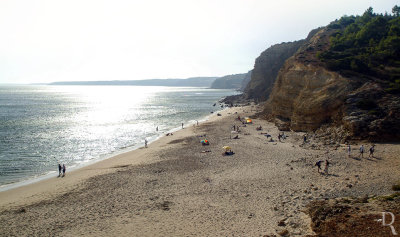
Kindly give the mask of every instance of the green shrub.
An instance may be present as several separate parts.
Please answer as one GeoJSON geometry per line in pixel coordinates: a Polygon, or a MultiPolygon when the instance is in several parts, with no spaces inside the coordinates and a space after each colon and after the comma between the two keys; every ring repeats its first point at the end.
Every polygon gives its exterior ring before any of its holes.
{"type": "MultiPolygon", "coordinates": [[[[344,16],[339,20],[333,22],[327,27],[335,30],[330,39],[330,47],[327,51],[318,53],[317,56],[321,61],[326,63],[327,67],[331,70],[343,72],[350,70],[369,76],[374,76],[378,77],[382,80],[389,80],[399,67],[400,55],[400,16],[385,14],[375,14],[372,8],[368,8],[362,16],[344,16]],[[391,70],[386,70],[386,68],[396,68],[391,70]]],[[[387,91],[397,92],[396,87],[390,87],[387,91]]]]}
{"type": "Polygon", "coordinates": [[[356,105],[357,105],[358,108],[365,110],[371,110],[377,107],[376,103],[373,100],[369,99],[364,99],[359,101],[358,101],[356,105]]]}
{"type": "Polygon", "coordinates": [[[400,191],[400,182],[397,183],[393,185],[392,186],[392,190],[395,191],[400,191]]]}
{"type": "Polygon", "coordinates": [[[390,201],[391,201],[398,198],[399,196],[400,198],[400,193],[398,192],[396,192],[390,195],[384,196],[382,196],[380,198],[381,200],[390,201]]]}
{"type": "Polygon", "coordinates": [[[396,94],[400,93],[400,79],[396,79],[398,80],[393,81],[395,82],[389,83],[389,87],[385,90],[389,93],[396,94]]]}
{"type": "Polygon", "coordinates": [[[371,115],[379,116],[380,114],[380,112],[376,110],[372,110],[368,111],[368,114],[371,115]]]}

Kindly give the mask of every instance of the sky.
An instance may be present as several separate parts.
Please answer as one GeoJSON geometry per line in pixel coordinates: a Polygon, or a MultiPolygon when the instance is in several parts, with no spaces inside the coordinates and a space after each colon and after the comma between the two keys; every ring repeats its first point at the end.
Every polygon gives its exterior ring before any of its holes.
{"type": "Polygon", "coordinates": [[[159,78],[184,78],[200,76],[221,76],[246,72],[252,69],[256,58],[267,48],[278,43],[304,39],[312,29],[326,25],[344,15],[361,15],[370,6],[378,13],[390,13],[393,6],[400,3],[392,0],[261,0],[79,0],[0,0],[0,83],[44,83],[62,81],[132,80],[159,78]]]}

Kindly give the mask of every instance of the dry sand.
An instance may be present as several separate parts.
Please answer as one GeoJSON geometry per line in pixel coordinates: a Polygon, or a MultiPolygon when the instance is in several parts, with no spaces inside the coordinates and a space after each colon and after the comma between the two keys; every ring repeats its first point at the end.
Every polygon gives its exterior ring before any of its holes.
{"type": "MultiPolygon", "coordinates": [[[[302,146],[302,133],[287,132],[288,138],[282,142],[272,142],[254,128],[259,125],[277,141],[278,130],[274,125],[262,120],[253,120],[254,124],[240,127],[239,139],[230,139],[232,125],[241,125],[239,121],[235,121],[236,111],[242,117],[254,114],[258,107],[249,106],[224,110],[221,116],[215,116],[200,125],[183,129],[170,136],[159,139],[145,148],[126,153],[67,174],[65,178],[55,178],[0,193],[0,236],[75,236],[79,235],[86,236],[261,236],[288,232],[290,236],[313,234],[310,228],[310,218],[301,211],[312,200],[330,197],[345,196],[379,195],[390,193],[391,185],[400,179],[398,154],[400,150],[399,144],[377,144],[375,158],[366,159],[348,158],[344,146],[324,146],[311,142],[302,146]],[[331,165],[328,175],[319,174],[315,166],[315,161],[330,159],[331,165]],[[231,156],[222,156],[224,145],[231,146],[235,154],[231,156]],[[200,141],[205,133],[210,146],[201,146],[200,141]]],[[[353,146],[355,156],[359,146],[353,146]]],[[[370,144],[365,144],[368,150],[370,144]]]]}

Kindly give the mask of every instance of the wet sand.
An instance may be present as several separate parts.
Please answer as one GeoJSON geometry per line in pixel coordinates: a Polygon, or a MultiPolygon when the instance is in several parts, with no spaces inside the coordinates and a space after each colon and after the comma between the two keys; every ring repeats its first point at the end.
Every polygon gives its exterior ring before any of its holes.
{"type": "MultiPolygon", "coordinates": [[[[232,139],[232,125],[242,125],[236,118],[235,111],[242,117],[251,115],[261,108],[249,106],[224,110],[221,116],[215,116],[197,126],[191,126],[149,144],[149,148],[135,150],[69,173],[63,178],[55,178],[0,193],[0,236],[20,236],[41,235],[62,236],[194,236],[264,236],[288,232],[290,236],[312,234],[309,217],[303,213],[305,206],[313,200],[341,196],[381,195],[391,192],[391,185],[400,179],[399,169],[400,161],[397,156],[400,151],[399,144],[377,144],[375,158],[348,158],[344,146],[324,146],[311,141],[303,147],[302,140],[303,133],[287,132],[288,138],[282,142],[276,141],[279,132],[275,126],[267,121],[255,119],[252,124],[240,128],[239,139],[232,139]],[[314,164],[328,157],[331,163],[328,175],[319,174],[314,164]],[[235,154],[231,156],[223,156],[222,146],[231,146],[235,154]],[[200,142],[205,136],[210,142],[210,146],[202,146],[200,142]],[[271,142],[261,132],[271,134],[275,141],[271,142]],[[258,125],[263,127],[263,131],[255,131],[258,125]]],[[[353,156],[359,146],[353,146],[353,156]]],[[[370,144],[364,143],[367,149],[370,144]]]]}

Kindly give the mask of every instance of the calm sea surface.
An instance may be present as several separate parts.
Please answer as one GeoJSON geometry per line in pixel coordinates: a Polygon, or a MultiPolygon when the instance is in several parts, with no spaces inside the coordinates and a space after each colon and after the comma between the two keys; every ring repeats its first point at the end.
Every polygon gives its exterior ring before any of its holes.
{"type": "Polygon", "coordinates": [[[223,97],[237,93],[235,91],[227,90],[195,88],[160,87],[118,86],[0,86],[0,187],[5,185],[36,178],[47,174],[56,172],[58,163],[65,164],[69,168],[79,166],[92,161],[103,159],[119,152],[135,149],[139,146],[143,146],[145,137],[150,141],[155,140],[164,133],[180,127],[182,122],[186,124],[203,119],[213,111],[220,109],[217,104],[216,108],[212,105],[223,97]],[[159,131],[155,129],[158,125],[159,131]]]}

